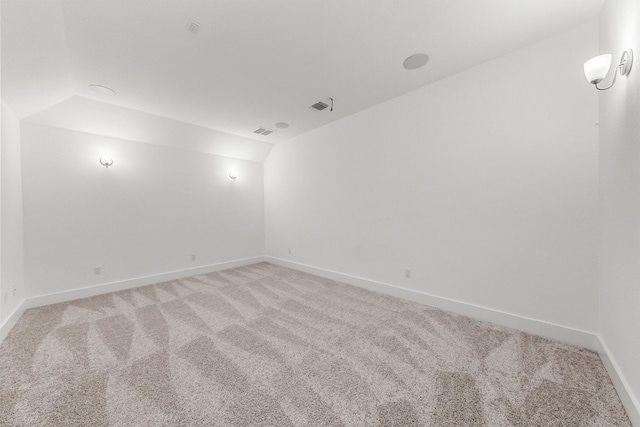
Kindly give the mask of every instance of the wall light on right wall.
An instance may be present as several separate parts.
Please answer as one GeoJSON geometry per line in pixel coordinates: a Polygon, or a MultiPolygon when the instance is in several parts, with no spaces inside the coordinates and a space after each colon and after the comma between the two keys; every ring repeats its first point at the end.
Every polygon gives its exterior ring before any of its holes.
{"type": "Polygon", "coordinates": [[[607,76],[610,69],[612,56],[611,54],[606,54],[600,55],[589,60],[584,63],[584,70],[585,76],[590,83],[595,85],[596,89],[601,90],[606,90],[611,88],[615,83],[618,70],[621,76],[629,75],[632,67],[633,59],[633,51],[630,49],[623,52],[619,63],[614,71],[614,76],[611,85],[605,88],[602,88],[597,85],[607,76]]]}
{"type": "Polygon", "coordinates": [[[112,165],[113,165],[113,160],[110,154],[102,154],[99,160],[100,164],[106,167],[107,168],[112,165]]]}

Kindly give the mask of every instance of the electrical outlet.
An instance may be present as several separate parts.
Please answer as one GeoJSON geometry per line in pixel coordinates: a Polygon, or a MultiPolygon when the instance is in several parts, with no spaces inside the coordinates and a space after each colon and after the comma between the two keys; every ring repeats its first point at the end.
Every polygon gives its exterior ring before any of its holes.
{"type": "Polygon", "coordinates": [[[288,251],[289,256],[292,252],[290,248],[289,247],[288,251]]]}
{"type": "Polygon", "coordinates": [[[14,296],[14,298],[17,294],[17,285],[14,284],[12,287],[12,296],[14,296]]]}
{"type": "Polygon", "coordinates": [[[411,278],[412,274],[411,269],[407,268],[405,268],[404,273],[405,277],[407,278],[411,278]]]}
{"type": "Polygon", "coordinates": [[[102,271],[102,270],[101,266],[95,266],[94,269],[94,275],[100,275],[102,271]]]}
{"type": "Polygon", "coordinates": [[[195,261],[196,260],[196,256],[195,254],[191,254],[190,259],[191,257],[191,261],[195,261]]]}
{"type": "Polygon", "coordinates": [[[7,304],[8,300],[8,293],[6,290],[3,295],[3,303],[6,304],[7,304]]]}

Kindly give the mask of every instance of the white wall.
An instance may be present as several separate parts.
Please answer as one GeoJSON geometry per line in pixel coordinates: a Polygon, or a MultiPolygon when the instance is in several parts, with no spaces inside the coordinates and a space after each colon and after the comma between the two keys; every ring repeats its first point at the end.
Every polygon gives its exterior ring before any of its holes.
{"type": "Polygon", "coordinates": [[[592,22],[346,118],[274,147],[265,163],[265,190],[266,252],[268,256],[385,283],[595,333],[597,305],[597,253],[598,117],[597,94],[584,80],[581,63],[598,53],[597,22],[592,22]],[[412,269],[413,278],[404,278],[404,267],[412,269]]]}
{"type": "Polygon", "coordinates": [[[264,254],[263,172],[262,163],[234,159],[44,126],[22,121],[22,142],[26,287],[31,297],[100,284],[120,281],[259,256],[264,254]],[[99,164],[99,155],[106,151],[113,156],[114,164],[107,169],[99,164]],[[235,183],[228,178],[229,169],[237,169],[241,174],[235,183]],[[102,275],[94,275],[94,266],[102,267],[102,275]],[[190,259],[191,253],[197,255],[195,262],[190,259]]]}
{"type": "Polygon", "coordinates": [[[1,138],[1,238],[0,293],[0,325],[6,320],[19,305],[24,298],[23,228],[22,193],[20,143],[20,123],[11,109],[2,102],[1,111],[2,129],[1,138]],[[17,292],[14,296],[12,288],[15,284],[17,292]],[[5,304],[5,291],[7,295],[7,299],[5,304]]]}
{"type": "Polygon", "coordinates": [[[637,0],[607,0],[600,15],[600,53],[611,53],[616,64],[624,50],[631,48],[635,54],[635,63],[628,77],[619,77],[613,88],[600,94],[600,205],[602,222],[601,231],[600,322],[600,332],[601,338],[635,402],[636,414],[640,413],[640,301],[640,34],[640,7],[637,0]]]}
{"type": "Polygon", "coordinates": [[[62,102],[28,117],[27,121],[34,123],[116,138],[151,143],[172,148],[186,149],[202,153],[254,161],[263,162],[273,145],[272,143],[264,142],[147,113],[78,96],[73,96],[62,102]]]}

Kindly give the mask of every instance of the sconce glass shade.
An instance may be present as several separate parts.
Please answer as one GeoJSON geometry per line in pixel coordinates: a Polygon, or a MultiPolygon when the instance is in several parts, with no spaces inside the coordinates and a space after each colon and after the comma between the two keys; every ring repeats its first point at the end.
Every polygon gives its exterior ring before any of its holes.
{"type": "Polygon", "coordinates": [[[591,84],[597,84],[603,80],[606,76],[610,68],[612,58],[612,54],[604,54],[593,58],[589,60],[584,63],[584,72],[587,79],[591,84]]]}
{"type": "Polygon", "coordinates": [[[229,172],[229,178],[235,181],[237,179],[238,175],[238,171],[234,170],[229,172]]]}
{"type": "Polygon", "coordinates": [[[102,154],[99,161],[100,161],[100,165],[101,164],[107,168],[113,164],[113,160],[110,154],[102,154]]]}

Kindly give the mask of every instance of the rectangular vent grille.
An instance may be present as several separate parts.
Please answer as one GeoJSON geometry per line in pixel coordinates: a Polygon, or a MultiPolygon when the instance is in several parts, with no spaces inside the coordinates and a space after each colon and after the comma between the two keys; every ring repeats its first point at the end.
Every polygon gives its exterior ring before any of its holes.
{"type": "Polygon", "coordinates": [[[329,107],[329,104],[328,104],[324,102],[320,101],[309,107],[312,109],[317,111],[321,111],[329,107]]]}
{"type": "Polygon", "coordinates": [[[266,136],[274,132],[275,131],[262,127],[261,127],[257,129],[252,132],[254,133],[266,136]]]}

